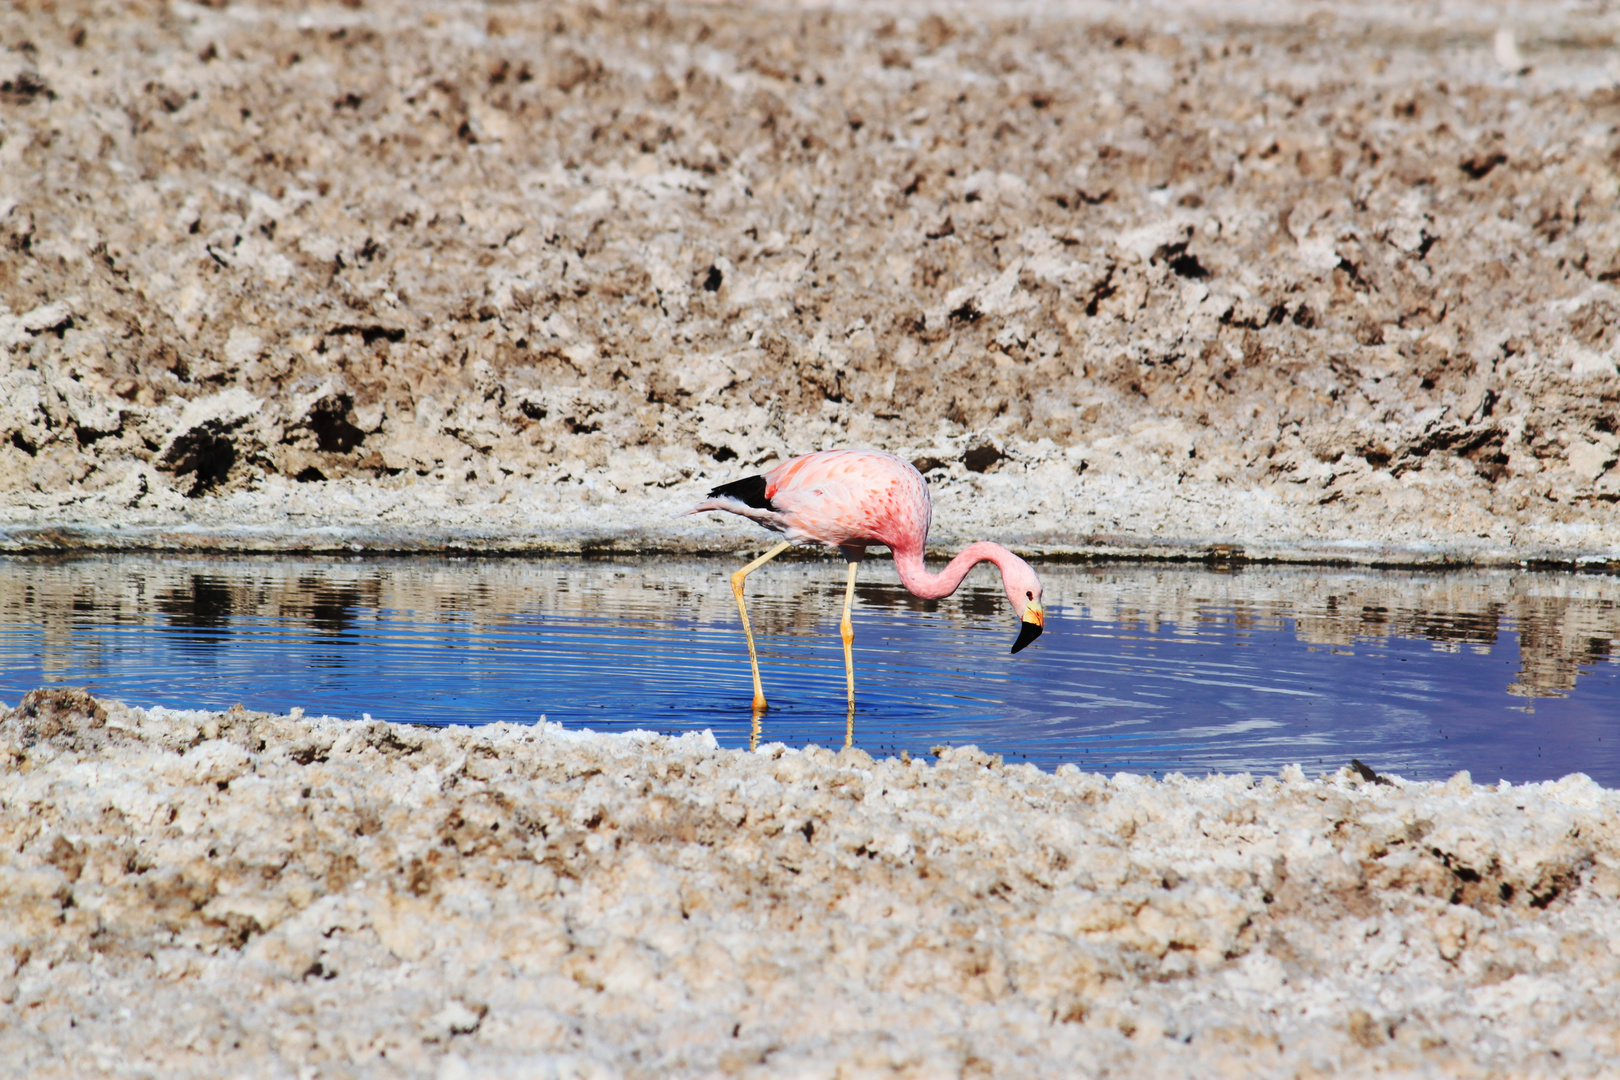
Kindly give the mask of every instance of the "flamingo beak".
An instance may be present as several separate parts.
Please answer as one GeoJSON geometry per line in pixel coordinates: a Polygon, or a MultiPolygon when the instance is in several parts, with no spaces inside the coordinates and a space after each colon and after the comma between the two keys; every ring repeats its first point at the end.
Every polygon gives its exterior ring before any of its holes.
{"type": "Polygon", "coordinates": [[[1026,607],[1018,636],[1010,651],[1015,654],[1022,650],[1040,636],[1044,628],[1044,610],[1038,602],[1030,602],[1026,607]]]}

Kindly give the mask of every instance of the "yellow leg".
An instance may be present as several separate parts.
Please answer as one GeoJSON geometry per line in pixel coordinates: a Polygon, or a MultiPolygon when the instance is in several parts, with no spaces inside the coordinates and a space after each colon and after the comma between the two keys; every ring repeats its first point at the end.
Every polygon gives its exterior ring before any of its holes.
{"type": "Polygon", "coordinates": [[[853,632],[851,613],[858,563],[851,561],[848,565],[848,578],[842,618],[840,625],[846,671],[846,678],[848,711],[845,748],[853,746],[855,698],[852,652],[853,632]]]}
{"type": "Polygon", "coordinates": [[[757,713],[766,709],[767,705],[762,689],[756,648],[744,600],[744,583],[747,575],[791,547],[791,543],[783,542],[733,574],[731,578],[732,589],[736,599],[749,650],[754,689],[753,710],[757,713]]]}

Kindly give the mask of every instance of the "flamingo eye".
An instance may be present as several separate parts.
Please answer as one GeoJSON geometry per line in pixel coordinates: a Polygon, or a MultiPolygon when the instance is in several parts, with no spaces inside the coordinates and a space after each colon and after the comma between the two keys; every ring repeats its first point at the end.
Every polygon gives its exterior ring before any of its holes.
{"type": "Polygon", "coordinates": [[[1026,592],[1027,599],[1033,600],[1033,592],[1026,592]]]}

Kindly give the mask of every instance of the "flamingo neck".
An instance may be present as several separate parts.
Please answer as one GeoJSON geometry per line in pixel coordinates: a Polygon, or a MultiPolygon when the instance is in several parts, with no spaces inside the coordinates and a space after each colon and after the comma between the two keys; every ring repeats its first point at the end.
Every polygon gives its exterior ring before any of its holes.
{"type": "Polygon", "coordinates": [[[921,547],[914,550],[898,550],[894,552],[894,563],[904,586],[916,596],[926,599],[939,599],[954,593],[970,570],[979,563],[987,561],[995,564],[1005,580],[1007,560],[1016,558],[1011,551],[994,542],[980,542],[971,544],[954,557],[939,574],[931,574],[926,568],[921,547]]]}

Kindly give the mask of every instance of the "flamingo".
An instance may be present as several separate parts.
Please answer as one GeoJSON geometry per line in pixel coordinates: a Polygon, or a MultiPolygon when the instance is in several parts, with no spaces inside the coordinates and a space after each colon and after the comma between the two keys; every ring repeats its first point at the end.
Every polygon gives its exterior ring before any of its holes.
{"type": "Polygon", "coordinates": [[[684,514],[723,511],[747,518],[787,538],[734,573],[731,582],[748,646],[753,679],[755,721],[767,707],[760,677],[757,652],[744,599],[744,584],[747,576],[794,545],[821,545],[839,550],[849,564],[841,624],[849,715],[846,746],[852,743],[855,702],[851,610],[858,567],[869,545],[888,546],[903,585],[919,598],[936,599],[952,595],[972,567],[988,560],[1001,572],[1004,590],[1022,625],[1010,652],[1018,653],[1041,635],[1045,622],[1040,581],[1028,563],[1000,544],[983,541],[968,545],[937,574],[928,572],[923,558],[933,511],[925,479],[912,464],[889,454],[871,449],[837,449],[792,458],[768,472],[725,483],[709,491],[706,500],[684,514]]]}

